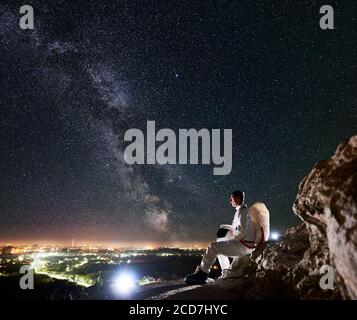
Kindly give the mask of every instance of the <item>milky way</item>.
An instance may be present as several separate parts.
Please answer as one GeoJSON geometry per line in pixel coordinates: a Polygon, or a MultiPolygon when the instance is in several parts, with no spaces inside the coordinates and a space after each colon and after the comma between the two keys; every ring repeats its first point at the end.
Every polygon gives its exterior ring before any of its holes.
{"type": "Polygon", "coordinates": [[[356,85],[357,35],[356,6],[349,1],[336,4],[336,31],[322,31],[319,27],[319,5],[306,1],[291,5],[285,1],[268,2],[218,1],[213,4],[197,1],[88,1],[78,4],[71,1],[37,1],[33,3],[35,14],[35,30],[19,29],[19,5],[10,0],[0,6],[0,137],[0,241],[21,239],[63,241],[82,240],[114,242],[199,242],[211,240],[219,224],[231,222],[233,213],[228,202],[230,192],[238,188],[246,191],[248,203],[264,200],[271,212],[272,228],[281,233],[288,227],[299,222],[290,210],[300,182],[318,160],[330,157],[339,142],[356,132],[356,85]],[[212,176],[212,165],[127,165],[123,159],[125,131],[130,128],[145,129],[147,120],[155,120],[159,128],[233,129],[233,170],[229,176],[212,176]]]}

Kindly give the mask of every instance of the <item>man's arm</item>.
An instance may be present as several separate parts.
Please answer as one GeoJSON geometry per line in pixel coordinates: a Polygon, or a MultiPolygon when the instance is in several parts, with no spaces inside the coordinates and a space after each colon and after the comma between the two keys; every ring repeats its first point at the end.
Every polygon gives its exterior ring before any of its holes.
{"type": "Polygon", "coordinates": [[[218,228],[222,229],[233,230],[233,229],[232,225],[227,224],[223,224],[218,228]]]}

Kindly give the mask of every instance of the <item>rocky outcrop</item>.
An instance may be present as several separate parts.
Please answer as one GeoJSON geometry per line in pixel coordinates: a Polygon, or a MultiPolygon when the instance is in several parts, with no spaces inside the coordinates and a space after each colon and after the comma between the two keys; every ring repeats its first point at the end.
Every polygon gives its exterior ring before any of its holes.
{"type": "MultiPolygon", "coordinates": [[[[343,297],[347,299],[357,299],[357,136],[353,136],[338,146],[337,150],[331,159],[318,162],[310,173],[300,184],[298,194],[293,209],[295,213],[310,226],[309,238],[312,246],[320,244],[327,245],[329,257],[322,258],[335,269],[335,285],[340,291],[343,297]]],[[[314,261],[310,266],[314,266],[318,261],[314,261]]],[[[312,251],[309,256],[314,257],[312,251]]],[[[322,250],[317,250],[316,253],[322,250]]]]}
{"type": "Polygon", "coordinates": [[[294,212],[303,222],[299,225],[291,228],[277,241],[269,241],[255,251],[252,256],[241,259],[234,269],[234,276],[219,280],[209,285],[182,290],[164,294],[161,298],[168,299],[215,299],[219,297],[223,299],[317,299],[357,299],[357,135],[340,144],[330,160],[319,161],[301,183],[293,208],[294,212]],[[334,271],[334,290],[320,288],[320,280],[323,275],[320,271],[323,265],[330,265],[334,271]]]}
{"type": "Polygon", "coordinates": [[[275,243],[268,243],[262,253],[252,257],[257,266],[256,272],[252,281],[257,282],[255,285],[257,293],[262,290],[260,282],[266,283],[266,290],[269,290],[269,285],[272,279],[282,287],[285,287],[285,291],[289,292],[291,297],[302,299],[333,299],[340,298],[339,290],[323,290],[320,286],[320,280],[322,276],[319,269],[324,265],[328,264],[329,258],[327,243],[321,238],[314,236],[315,232],[315,228],[303,222],[302,224],[288,229],[284,236],[275,243]]]}

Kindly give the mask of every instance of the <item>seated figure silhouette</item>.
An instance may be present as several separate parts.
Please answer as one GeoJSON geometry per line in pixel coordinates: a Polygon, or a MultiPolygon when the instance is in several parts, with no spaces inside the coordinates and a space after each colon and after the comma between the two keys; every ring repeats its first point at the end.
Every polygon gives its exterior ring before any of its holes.
{"type": "Polygon", "coordinates": [[[232,224],[221,225],[217,232],[217,237],[216,241],[210,243],[201,261],[200,265],[196,268],[195,272],[186,276],[185,281],[188,284],[205,284],[207,280],[210,269],[218,257],[223,277],[225,272],[231,269],[230,257],[234,258],[233,262],[242,257],[250,254],[261,244],[269,239],[270,228],[269,223],[269,212],[264,203],[260,202],[254,203],[249,209],[245,203],[245,196],[244,192],[238,190],[231,193],[230,203],[236,210],[232,224]]]}

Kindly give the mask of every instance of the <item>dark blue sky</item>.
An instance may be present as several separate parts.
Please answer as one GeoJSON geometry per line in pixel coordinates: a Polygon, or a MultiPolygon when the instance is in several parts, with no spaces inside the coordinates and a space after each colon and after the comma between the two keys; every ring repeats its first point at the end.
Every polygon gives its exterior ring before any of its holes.
{"type": "Polygon", "coordinates": [[[35,29],[23,31],[18,27],[20,2],[5,1],[0,10],[0,240],[51,240],[71,242],[72,237],[81,241],[135,242],[199,242],[211,240],[220,223],[230,223],[234,213],[228,202],[230,192],[238,188],[246,191],[248,203],[264,201],[270,210],[272,230],[282,232],[289,226],[298,223],[291,209],[300,182],[318,160],[330,157],[342,140],[356,133],[356,85],[357,35],[356,6],[350,1],[329,1],[335,10],[335,31],[322,31],[319,27],[319,9],[323,1],[217,1],[87,1],[80,4],[72,1],[31,1],[35,11],[35,29]],[[123,160],[123,135],[128,128],[145,128],[147,120],[155,120],[158,128],[233,129],[233,170],[229,176],[212,176],[212,166],[193,165],[129,166],[123,160]]]}

